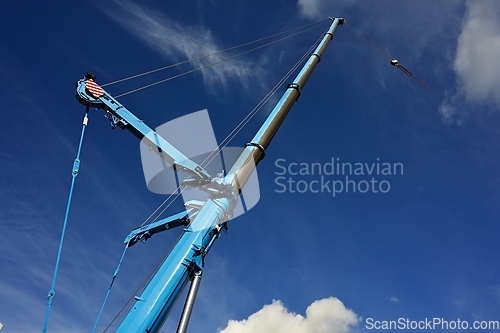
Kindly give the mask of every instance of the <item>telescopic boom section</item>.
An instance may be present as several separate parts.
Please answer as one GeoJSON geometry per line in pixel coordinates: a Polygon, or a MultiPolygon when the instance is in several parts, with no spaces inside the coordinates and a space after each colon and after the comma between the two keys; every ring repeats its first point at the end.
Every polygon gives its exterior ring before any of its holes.
{"type": "Polygon", "coordinates": [[[211,178],[205,170],[191,161],[148,127],[96,84],[93,78],[87,75],[85,79],[80,81],[77,90],[77,97],[80,102],[88,106],[102,107],[106,112],[113,124],[130,130],[140,138],[147,136],[152,144],[166,153],[172,165],[183,168],[197,180],[200,186],[212,188],[208,199],[194,217],[158,270],[140,295],[135,297],[135,303],[118,328],[116,332],[127,333],[155,333],[160,330],[184,288],[190,280],[200,276],[204,265],[204,258],[219,235],[221,229],[231,216],[238,201],[239,195],[258,163],[265,156],[265,151],[294,103],[331,40],[338,26],[343,24],[344,19],[331,19],[332,23],[319,44],[292,84],[288,85],[287,90],[252,140],[243,151],[231,169],[223,179],[211,178]],[[219,190],[223,184],[224,190],[219,190]]]}
{"type": "Polygon", "coordinates": [[[252,173],[254,168],[265,155],[265,151],[295,102],[299,98],[300,94],[306,83],[316,66],[320,62],[321,57],[328,45],[331,41],[338,26],[344,24],[344,18],[331,19],[332,23],[314,52],[295,79],[293,83],[289,84],[286,91],[250,143],[247,144],[245,149],[229,172],[227,178],[231,177],[230,181],[232,182],[234,187],[241,190],[249,179],[252,173]]]}

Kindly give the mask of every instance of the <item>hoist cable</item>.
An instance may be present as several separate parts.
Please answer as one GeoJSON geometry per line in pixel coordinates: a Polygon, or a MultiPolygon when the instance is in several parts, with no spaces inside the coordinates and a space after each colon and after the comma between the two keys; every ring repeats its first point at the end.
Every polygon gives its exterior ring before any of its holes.
{"type": "Polygon", "coordinates": [[[322,24],[325,20],[315,22],[311,23],[282,32],[248,42],[231,47],[208,54],[193,58],[173,64],[169,65],[156,69],[152,70],[114,81],[101,85],[101,87],[104,87],[119,83],[140,77],[151,74],[161,71],[184,64],[194,61],[200,60],[204,58],[212,56],[255,43],[271,38],[304,28],[309,27],[309,29],[299,32],[299,34],[314,28],[322,24]]]}
{"type": "MultiPolygon", "coordinates": [[[[321,40],[322,38],[321,36],[304,54],[296,63],[282,78],[268,93],[233,130],[218,146],[201,164],[202,167],[204,167],[214,159],[217,155],[220,150],[227,146],[230,140],[232,140],[242,129],[255,115],[275,93],[279,88],[293,73],[309,55],[321,40]]],[[[154,221],[156,221],[171,205],[182,193],[184,191],[183,187],[178,194],[172,200],[156,217],[154,221]]],[[[179,191],[180,185],[175,191],[179,191]]]]}
{"type": "Polygon", "coordinates": [[[300,34],[311,29],[310,28],[294,34],[292,34],[287,36],[265,44],[258,46],[246,51],[241,52],[235,55],[227,57],[217,61],[204,65],[198,67],[162,80],[157,81],[135,89],[129,91],[115,96],[115,98],[119,98],[160,84],[183,76],[218,64],[235,58],[254,51],[277,43],[295,36],[300,34]]]}
{"type": "MultiPolygon", "coordinates": [[[[113,318],[106,328],[103,331],[103,333],[107,332],[107,331],[120,315],[130,302],[136,296],[146,283],[147,281],[151,279],[154,273],[157,272],[160,267],[162,263],[171,252],[173,250],[173,246],[162,258],[150,272],[148,275],[134,292],[133,295],[127,301],[113,318]]],[[[182,233],[178,238],[176,242],[173,243],[175,244],[179,241],[182,236],[182,233]]]]}
{"type": "Polygon", "coordinates": [[[247,115],[226,137],[212,153],[202,162],[202,167],[205,164],[209,164],[217,155],[220,150],[226,147],[230,140],[232,140],[243,128],[258,112],[276,92],[281,86],[302,63],[309,55],[309,54],[317,45],[322,38],[322,37],[310,47],[310,48],[296,63],[268,93],[247,115]]]}
{"type": "Polygon", "coordinates": [[[369,45],[375,50],[378,52],[384,57],[390,61],[392,60],[392,58],[380,48],[360,33],[357,31],[350,25],[345,21],[344,23],[348,28],[352,32],[364,41],[369,45]]]}
{"type": "MultiPolygon", "coordinates": [[[[229,143],[246,125],[269,100],[283,84],[299,67],[317,46],[323,37],[322,35],[301,57],[293,66],[274,86],[264,97],[239,123],[213,151],[207,157],[200,165],[203,167],[212,161],[217,155],[220,150],[226,147],[229,143]]],[[[114,317],[103,332],[106,332],[120,315],[130,302],[134,298],[147,282],[159,268],[168,255],[172,251],[173,246],[162,258],[143,281],[136,290],[114,317]]],[[[182,188],[182,190],[180,185],[174,192],[178,192],[172,200],[155,218],[153,222],[157,220],[183,192],[186,187],[182,188]]],[[[170,194],[155,210],[141,225],[144,225],[157,212],[161,209],[174,194],[170,194]]],[[[182,233],[178,239],[178,240],[182,237],[182,233]]]]}
{"type": "Polygon", "coordinates": [[[346,22],[343,23],[353,32],[353,33],[364,41],[375,50],[379,53],[385,58],[390,61],[391,65],[395,66],[405,74],[413,79],[423,87],[425,88],[429,87],[426,84],[419,79],[410,71],[402,65],[395,59],[391,57],[380,48],[356,30],[346,22]]]}
{"type": "Polygon", "coordinates": [[[72,178],[70,188],[63,224],[56,261],[53,277],[51,288],[46,298],[48,299],[46,314],[42,331],[43,333],[47,332],[48,324],[53,297],[55,296],[55,288],[58,271],[63,247],[69,214],[71,206],[73,193],[74,189],[75,181],[79,171],[80,163],[80,156],[85,132],[88,122],[88,117],[89,107],[87,107],[85,112],[76,158],[75,158],[72,170],[72,178]]]}
{"type": "MultiPolygon", "coordinates": [[[[207,157],[200,165],[204,167],[212,161],[217,156],[219,151],[227,146],[227,145],[243,128],[267,102],[276,92],[281,86],[305,60],[319,43],[323,37],[321,36],[302,56],[293,66],[266,95],[247,115],[226,137],[207,157]]],[[[155,218],[153,222],[157,220],[172,204],[182,193],[186,189],[179,186],[174,192],[178,192],[172,200],[155,218]]],[[[141,226],[145,224],[151,217],[155,213],[174,195],[172,193],[155,211],[141,226]]]]}
{"type": "MultiPolygon", "coordinates": [[[[164,200],[163,201],[144,221],[139,227],[141,227],[147,223],[155,214],[174,194],[178,191],[179,187],[177,189],[164,200]]],[[[151,223],[153,223],[152,221],[151,223]]]]}
{"type": "Polygon", "coordinates": [[[94,333],[96,329],[101,316],[108,299],[115,280],[119,272],[120,267],[123,261],[126,251],[128,247],[127,243],[123,252],[116,269],[111,280],[111,282],[106,294],[103,302],[97,317],[93,328],[91,332],[92,333],[94,333]]]}
{"type": "MultiPolygon", "coordinates": [[[[274,94],[279,88],[291,75],[300,65],[309,54],[310,54],[320,41],[322,37],[320,37],[282,78],[254,108],[226,137],[217,147],[211,154],[217,155],[218,151],[226,146],[228,142],[234,138],[241,130],[253,117],[274,94]],[[238,128],[241,126],[240,130],[238,128]]],[[[158,210],[163,206],[175,195],[175,196],[165,209],[164,209],[157,215],[153,221],[156,221],[164,212],[178,197],[182,193],[183,189],[179,185],[174,193],[170,194],[141,225],[142,226],[147,223],[158,210]]],[[[209,155],[201,164],[202,167],[204,167],[203,163],[211,156],[209,155]]],[[[209,161],[208,160],[207,164],[211,162],[213,159],[209,161]]]]}

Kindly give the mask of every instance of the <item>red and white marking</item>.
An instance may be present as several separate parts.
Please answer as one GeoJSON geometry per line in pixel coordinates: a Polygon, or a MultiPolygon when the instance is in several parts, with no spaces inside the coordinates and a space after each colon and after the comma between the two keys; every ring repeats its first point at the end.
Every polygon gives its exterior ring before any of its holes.
{"type": "Polygon", "coordinates": [[[104,95],[104,90],[95,82],[91,79],[89,79],[85,81],[86,89],[91,93],[93,97],[98,98],[104,95]]]}

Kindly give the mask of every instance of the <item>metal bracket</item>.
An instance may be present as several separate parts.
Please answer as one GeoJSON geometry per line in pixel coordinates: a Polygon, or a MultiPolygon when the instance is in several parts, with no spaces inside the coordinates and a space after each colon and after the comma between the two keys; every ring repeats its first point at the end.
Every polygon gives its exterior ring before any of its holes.
{"type": "Polygon", "coordinates": [[[201,185],[195,179],[189,178],[181,182],[181,186],[191,187],[192,188],[196,188],[209,194],[210,198],[228,198],[233,197],[233,188],[230,183],[226,183],[222,173],[217,176],[212,178],[208,183],[201,185]]]}
{"type": "MultiPolygon", "coordinates": [[[[297,83],[291,83],[287,85],[287,89],[293,89],[297,90],[298,94],[298,95],[296,99],[297,102],[301,94],[301,90],[300,87],[297,83]]],[[[319,57],[319,55],[315,54],[315,55],[319,57]]]]}
{"type": "MultiPolygon", "coordinates": [[[[264,158],[266,154],[266,150],[265,149],[261,144],[254,142],[250,142],[245,144],[245,147],[251,146],[256,147],[261,150],[262,154],[262,159],[264,158]]],[[[300,96],[300,91],[299,94],[300,96]]]]}
{"type": "Polygon", "coordinates": [[[125,126],[129,124],[128,123],[112,114],[108,112],[106,112],[104,116],[104,117],[110,121],[111,127],[113,129],[117,128],[115,127],[120,127],[121,129],[125,129],[125,126]]]}
{"type": "MultiPolygon", "coordinates": [[[[313,53],[315,54],[311,54],[317,57],[318,59],[318,63],[320,63],[322,59],[320,55],[316,53],[313,53]]],[[[325,33],[325,35],[330,35],[333,39],[333,35],[330,33],[325,33]]]]}
{"type": "Polygon", "coordinates": [[[124,242],[129,248],[139,242],[145,242],[155,234],[164,231],[181,226],[187,226],[190,222],[190,214],[192,214],[193,209],[188,209],[188,210],[147,225],[134,229],[126,238],[124,242]]]}

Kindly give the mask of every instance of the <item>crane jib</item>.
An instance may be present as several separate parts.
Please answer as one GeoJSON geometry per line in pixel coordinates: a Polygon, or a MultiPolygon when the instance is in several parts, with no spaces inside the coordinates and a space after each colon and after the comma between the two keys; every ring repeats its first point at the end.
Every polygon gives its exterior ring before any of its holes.
{"type": "MultiPolygon", "coordinates": [[[[172,163],[189,173],[197,182],[199,186],[209,189],[209,198],[197,211],[171,251],[141,294],[135,297],[134,304],[117,329],[117,332],[127,333],[136,332],[158,332],[170,313],[176,301],[189,281],[193,279],[194,293],[190,291],[186,307],[191,306],[196,292],[204,265],[204,258],[224,227],[239,200],[239,194],[252,174],[259,161],[263,158],[265,151],[303,89],[312,72],[321,59],[338,26],[344,24],[344,18],[331,19],[332,23],[311,55],[293,82],[287,86],[286,91],[255,135],[242,152],[228,173],[220,178],[212,177],[200,166],[186,157],[111,96],[95,82],[95,77],[89,73],[77,84],[77,100],[88,107],[102,108],[113,125],[127,129],[140,138],[147,137],[151,144],[170,158],[172,163]]],[[[185,332],[190,312],[188,308],[187,318],[183,315],[178,329],[179,333],[185,332]]],[[[130,236],[140,238],[146,236],[145,231],[130,236]]]]}

